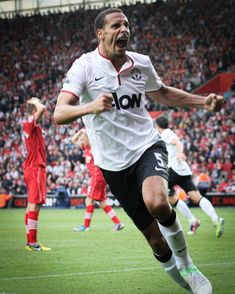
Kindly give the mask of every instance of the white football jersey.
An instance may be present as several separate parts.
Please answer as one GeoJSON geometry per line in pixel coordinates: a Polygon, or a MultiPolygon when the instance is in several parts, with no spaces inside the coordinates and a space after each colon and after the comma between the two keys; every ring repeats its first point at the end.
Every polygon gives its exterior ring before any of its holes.
{"type": "Polygon", "coordinates": [[[180,175],[190,175],[193,173],[192,172],[188,164],[185,160],[180,160],[182,159],[177,158],[177,149],[176,145],[171,143],[173,139],[178,138],[176,134],[170,129],[168,128],[169,129],[165,129],[161,134],[162,139],[165,141],[168,153],[168,167],[173,169],[174,171],[180,175]]]}
{"type": "Polygon", "coordinates": [[[144,151],[160,139],[160,135],[156,133],[150,116],[145,107],[145,92],[155,91],[161,88],[163,84],[153,67],[149,57],[145,55],[127,51],[128,60],[118,72],[109,58],[102,56],[97,48],[96,50],[83,55],[75,61],[68,72],[63,85],[62,91],[72,93],[78,97],[79,104],[85,104],[94,100],[100,95],[106,93],[112,93],[113,97],[113,106],[111,110],[97,114],[90,114],[82,117],[87,131],[90,142],[95,164],[104,169],[113,171],[117,171],[125,169],[133,164],[140,158],[144,151]]]}

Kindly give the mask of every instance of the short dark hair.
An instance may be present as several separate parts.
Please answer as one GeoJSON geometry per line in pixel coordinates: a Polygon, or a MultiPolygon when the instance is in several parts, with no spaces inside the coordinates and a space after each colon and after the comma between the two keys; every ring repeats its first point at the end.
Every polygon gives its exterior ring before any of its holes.
{"type": "Polygon", "coordinates": [[[157,117],[155,121],[155,122],[159,127],[163,129],[167,129],[169,127],[169,123],[168,119],[165,115],[161,115],[157,117]]]}
{"type": "Polygon", "coordinates": [[[123,13],[123,11],[121,9],[117,8],[109,8],[107,9],[106,9],[100,12],[96,17],[94,23],[94,28],[95,34],[97,29],[102,29],[104,27],[105,23],[105,19],[106,15],[113,13],[119,12],[117,13],[123,13]]]}
{"type": "Polygon", "coordinates": [[[36,106],[33,104],[27,103],[26,110],[29,115],[31,115],[35,112],[37,111],[36,106]]]}

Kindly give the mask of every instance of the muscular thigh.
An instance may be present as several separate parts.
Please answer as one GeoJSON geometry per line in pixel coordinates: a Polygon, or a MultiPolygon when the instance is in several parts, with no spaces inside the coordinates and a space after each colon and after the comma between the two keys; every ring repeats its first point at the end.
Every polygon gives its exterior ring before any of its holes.
{"type": "Polygon", "coordinates": [[[160,203],[163,204],[167,202],[167,191],[168,187],[167,182],[168,178],[167,157],[167,153],[164,142],[158,142],[148,149],[143,155],[140,159],[138,165],[138,174],[139,180],[142,184],[142,192],[144,200],[148,208],[153,207],[151,208],[158,206],[160,203]]]}
{"type": "Polygon", "coordinates": [[[139,229],[143,230],[153,222],[154,218],[150,213],[146,206],[143,196],[142,191],[142,187],[144,180],[151,176],[156,175],[164,178],[168,178],[167,163],[167,157],[165,147],[165,145],[159,144],[161,146],[155,145],[146,150],[139,160],[134,164],[130,167],[125,170],[117,172],[108,171],[102,170],[103,173],[106,180],[109,185],[110,189],[113,194],[118,200],[123,208],[139,229]]]}
{"type": "Polygon", "coordinates": [[[143,200],[142,194],[138,184],[135,172],[135,168],[133,165],[132,167],[122,171],[116,172],[102,170],[104,176],[109,186],[112,193],[119,202],[121,206],[132,220],[139,230],[145,229],[148,225],[152,223],[154,219],[150,214],[143,200]]]}

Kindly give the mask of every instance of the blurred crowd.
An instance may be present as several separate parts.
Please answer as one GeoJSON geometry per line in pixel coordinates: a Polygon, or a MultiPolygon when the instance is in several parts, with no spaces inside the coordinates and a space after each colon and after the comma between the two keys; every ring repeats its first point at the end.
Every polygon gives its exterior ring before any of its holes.
{"type": "MultiPolygon", "coordinates": [[[[98,45],[93,30],[93,22],[98,10],[81,10],[64,13],[56,12],[43,15],[39,13],[28,17],[17,16],[11,19],[0,19],[0,37],[3,45],[0,49],[0,169],[1,189],[13,195],[26,194],[22,166],[25,156],[25,150],[22,140],[22,123],[25,117],[25,101],[33,96],[41,98],[48,109],[42,124],[46,132],[48,187],[48,193],[54,193],[60,185],[64,185],[71,195],[86,193],[89,177],[82,154],[82,150],[72,145],[71,138],[75,131],[83,126],[81,119],[68,126],[56,126],[52,118],[56,100],[62,86],[65,74],[75,59],[83,53],[94,49],[98,45]]],[[[198,0],[181,3],[174,1],[160,2],[149,4],[139,4],[121,7],[129,18],[131,31],[130,50],[150,55],[152,61],[159,75],[166,85],[173,86],[190,91],[207,80],[220,71],[235,71],[235,44],[233,16],[235,12],[233,0],[224,1],[198,0]]],[[[156,105],[147,98],[146,105],[147,110],[168,111],[174,123],[172,127],[176,129],[184,143],[188,160],[195,174],[195,181],[198,181],[200,173],[206,173],[210,177],[210,191],[235,191],[235,145],[234,91],[227,101],[225,108],[218,114],[210,114],[203,111],[179,111],[156,105]]]]}

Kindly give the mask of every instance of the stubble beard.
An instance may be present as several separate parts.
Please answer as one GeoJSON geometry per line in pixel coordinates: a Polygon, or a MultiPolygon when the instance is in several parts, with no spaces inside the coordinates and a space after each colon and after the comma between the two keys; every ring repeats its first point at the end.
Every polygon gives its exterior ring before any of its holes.
{"type": "Polygon", "coordinates": [[[124,50],[124,51],[120,53],[114,52],[112,52],[110,56],[111,60],[116,60],[121,61],[121,59],[122,59],[126,60],[126,50],[124,50]]]}

